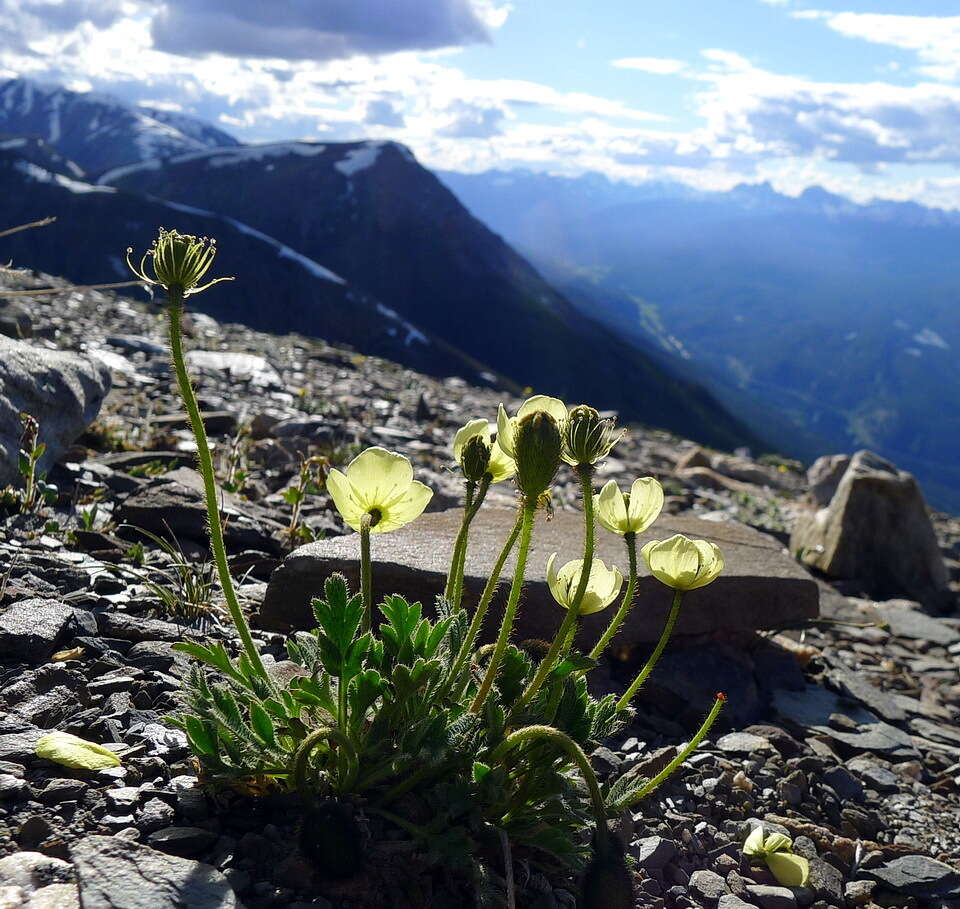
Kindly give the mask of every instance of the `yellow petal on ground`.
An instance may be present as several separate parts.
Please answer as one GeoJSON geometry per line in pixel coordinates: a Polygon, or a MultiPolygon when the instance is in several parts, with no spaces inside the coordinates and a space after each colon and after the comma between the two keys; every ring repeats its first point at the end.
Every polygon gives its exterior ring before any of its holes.
{"type": "Polygon", "coordinates": [[[354,492],[352,485],[346,476],[337,469],[330,469],[326,479],[326,487],[332,498],[335,506],[346,524],[354,530],[359,532],[364,511],[354,492]]]}
{"type": "Polygon", "coordinates": [[[763,848],[765,853],[782,852],[791,852],[793,844],[789,836],[781,833],[771,833],[764,841],[763,848]]]}
{"type": "Polygon", "coordinates": [[[83,647],[76,647],[76,648],[55,652],[50,658],[50,662],[64,662],[74,660],[79,660],[84,655],[85,651],[83,647]]]}
{"type": "Polygon", "coordinates": [[[805,858],[788,852],[773,852],[765,854],[765,860],[768,867],[779,882],[786,887],[806,887],[809,875],[809,861],[805,858]]]}
{"type": "Polygon", "coordinates": [[[52,732],[40,738],[37,743],[35,752],[38,758],[46,759],[66,767],[93,771],[112,768],[121,765],[120,758],[113,752],[96,743],[90,742],[68,733],[60,732],[52,732]]]}
{"type": "Polygon", "coordinates": [[[758,825],[751,832],[746,839],[743,845],[743,854],[749,856],[758,856],[763,854],[764,838],[764,832],[762,826],[758,825]]]}

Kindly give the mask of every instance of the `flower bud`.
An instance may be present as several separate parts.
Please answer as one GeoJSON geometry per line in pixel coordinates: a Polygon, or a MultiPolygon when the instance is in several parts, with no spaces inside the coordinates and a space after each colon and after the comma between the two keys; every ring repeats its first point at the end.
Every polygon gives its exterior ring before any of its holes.
{"type": "Polygon", "coordinates": [[[552,483],[560,462],[561,444],[560,433],[555,418],[544,411],[536,411],[521,418],[517,423],[513,442],[517,467],[517,484],[527,501],[534,502],[552,483]]]}
{"type": "Polygon", "coordinates": [[[613,446],[618,442],[622,435],[615,430],[613,420],[602,418],[597,410],[587,405],[578,405],[570,410],[563,429],[563,460],[574,466],[594,465],[608,455],[613,446]]]}
{"type": "Polygon", "coordinates": [[[491,448],[480,435],[470,437],[463,448],[461,459],[463,475],[466,479],[473,482],[481,482],[487,472],[490,461],[491,448]]]}
{"type": "Polygon", "coordinates": [[[216,241],[209,238],[181,234],[176,231],[160,228],[158,237],[141,259],[139,269],[130,262],[131,248],[127,249],[127,264],[137,277],[149,284],[162,287],[170,293],[179,293],[186,296],[200,292],[218,282],[233,279],[228,277],[215,279],[201,286],[200,282],[210,268],[216,255],[216,241]],[[146,273],[147,258],[152,260],[153,278],[146,273]]]}

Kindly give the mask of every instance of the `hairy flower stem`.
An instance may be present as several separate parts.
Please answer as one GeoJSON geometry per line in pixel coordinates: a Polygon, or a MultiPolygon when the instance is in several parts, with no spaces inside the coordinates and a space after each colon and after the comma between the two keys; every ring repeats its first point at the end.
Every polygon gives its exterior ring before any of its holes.
{"type": "Polygon", "coordinates": [[[617,709],[623,709],[628,706],[633,697],[653,670],[661,655],[672,633],[678,614],[683,595],[683,591],[677,590],[674,594],[672,606],[663,630],[655,648],[647,662],[617,704],[617,709]]]}
{"type": "Polygon", "coordinates": [[[479,713],[497,675],[513,626],[522,589],[537,503],[524,500],[521,512],[522,518],[521,522],[517,560],[509,597],[494,651],[479,689],[470,707],[470,712],[479,713]]]}
{"type": "Polygon", "coordinates": [[[344,733],[335,727],[321,727],[309,734],[299,745],[290,762],[289,773],[296,791],[303,792],[307,790],[307,774],[309,767],[309,756],[313,749],[323,741],[329,741],[337,745],[343,759],[344,769],[339,782],[340,791],[345,791],[353,787],[359,768],[358,757],[354,745],[344,733]]]}
{"type": "Polygon", "coordinates": [[[584,506],[584,551],[581,574],[576,591],[562,623],[547,653],[541,662],[534,677],[515,706],[514,710],[520,709],[531,701],[556,663],[563,657],[574,639],[580,606],[583,600],[589,580],[594,552],[594,532],[595,528],[592,483],[594,469],[592,465],[585,464],[577,466],[576,471],[580,480],[584,506]]]}
{"type": "Polygon", "coordinates": [[[637,577],[637,561],[636,534],[632,532],[624,533],[624,539],[627,549],[629,564],[629,575],[627,587],[620,607],[604,633],[589,654],[590,659],[598,659],[605,650],[620,628],[633,606],[637,577]]]}
{"type": "Polygon", "coordinates": [[[450,570],[444,595],[453,609],[458,609],[462,600],[464,574],[469,531],[470,526],[485,498],[491,482],[491,475],[487,474],[479,484],[468,481],[464,509],[464,516],[454,549],[450,570]]]}
{"type": "Polygon", "coordinates": [[[463,643],[460,648],[446,682],[438,693],[437,700],[448,693],[450,685],[455,684],[470,654],[479,632],[487,610],[499,583],[503,567],[519,536],[523,521],[524,511],[522,505],[518,510],[517,519],[494,565],[477,607],[463,643]]]}
{"type": "Polygon", "coordinates": [[[363,610],[360,633],[364,634],[370,630],[372,619],[372,568],[370,546],[370,514],[362,516],[360,535],[360,546],[361,550],[360,563],[360,575],[363,610]]]}
{"type": "Polygon", "coordinates": [[[691,740],[667,766],[630,799],[630,804],[634,804],[641,800],[654,791],[675,772],[706,737],[726,702],[726,695],[718,693],[714,704],[700,728],[691,740]]]}
{"type": "Polygon", "coordinates": [[[185,405],[197,446],[198,465],[203,480],[211,548],[217,568],[222,590],[231,618],[239,636],[246,655],[254,671],[269,684],[270,680],[255,644],[235,591],[226,555],[213,463],[201,414],[185,364],[182,342],[181,320],[184,307],[183,291],[172,287],[168,292],[168,304],[169,331],[172,356],[180,393],[185,405]]]}
{"type": "Polygon", "coordinates": [[[588,789],[591,798],[597,831],[597,850],[599,854],[606,855],[608,847],[607,809],[594,771],[587,756],[579,745],[567,735],[554,727],[541,725],[533,725],[516,730],[508,735],[491,753],[489,763],[494,765],[500,762],[512,748],[537,740],[546,741],[562,749],[577,766],[588,789]]]}

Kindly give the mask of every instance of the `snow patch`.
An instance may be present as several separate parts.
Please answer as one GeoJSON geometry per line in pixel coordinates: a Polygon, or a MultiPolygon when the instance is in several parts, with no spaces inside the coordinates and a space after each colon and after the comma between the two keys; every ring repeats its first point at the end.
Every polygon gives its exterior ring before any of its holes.
{"type": "Polygon", "coordinates": [[[939,348],[945,350],[949,350],[950,346],[938,333],[928,328],[924,328],[912,337],[919,344],[939,348]]]}
{"type": "Polygon", "coordinates": [[[16,161],[12,167],[36,182],[59,185],[73,193],[113,193],[117,191],[114,187],[93,185],[58,174],[53,173],[31,162],[25,161],[16,161]]]}
{"type": "Polygon", "coordinates": [[[342,285],[346,284],[345,280],[333,272],[311,259],[250,226],[233,218],[195,207],[169,201],[157,200],[174,210],[206,217],[216,218],[229,224],[243,234],[254,237],[264,242],[275,249],[279,258],[290,259],[318,278],[342,285]]]}
{"type": "Polygon", "coordinates": [[[425,345],[430,343],[428,339],[424,334],[411,324],[402,318],[392,309],[381,303],[377,303],[376,308],[379,313],[387,318],[395,321],[405,329],[407,334],[404,340],[405,346],[409,346],[412,342],[416,341],[425,345]]]}
{"type": "Polygon", "coordinates": [[[348,151],[343,159],[335,163],[334,167],[341,173],[349,179],[357,173],[374,166],[383,147],[383,143],[371,143],[348,151]]]}

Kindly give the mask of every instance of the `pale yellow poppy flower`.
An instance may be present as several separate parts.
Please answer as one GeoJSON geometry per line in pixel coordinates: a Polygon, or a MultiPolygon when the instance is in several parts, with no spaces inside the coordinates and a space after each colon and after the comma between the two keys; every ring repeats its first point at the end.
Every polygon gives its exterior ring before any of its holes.
{"type": "Polygon", "coordinates": [[[479,437],[489,450],[489,459],[486,472],[490,474],[492,483],[500,482],[513,476],[516,470],[516,465],[513,459],[505,453],[497,441],[491,441],[491,433],[488,421],[480,419],[470,421],[458,430],[454,438],[452,447],[454,459],[463,468],[463,460],[464,448],[472,438],[479,437]]]}
{"type": "Polygon", "coordinates": [[[598,522],[610,532],[621,535],[628,533],[641,533],[652,525],[660,514],[664,501],[664,493],[661,485],[654,477],[644,477],[634,480],[629,493],[622,493],[615,481],[610,480],[593,499],[598,522]]]}
{"type": "MultiPolygon", "coordinates": [[[[592,562],[589,578],[578,612],[583,615],[601,611],[611,604],[620,591],[623,579],[620,571],[614,566],[608,569],[603,561],[595,558],[592,562]]],[[[550,591],[556,601],[565,608],[570,609],[579,586],[583,565],[583,559],[572,560],[566,563],[557,571],[554,564],[558,553],[553,553],[549,558],[547,565],[547,580],[550,591]]]]}
{"type": "Polygon", "coordinates": [[[556,421],[558,428],[562,426],[567,416],[567,407],[560,399],[542,395],[537,395],[529,398],[521,405],[514,417],[509,417],[503,405],[499,405],[497,422],[498,432],[497,441],[505,454],[515,460],[516,456],[514,445],[517,424],[525,416],[540,411],[548,413],[556,421]]]}
{"type": "Polygon", "coordinates": [[[373,533],[386,533],[397,529],[412,521],[422,513],[433,495],[433,491],[423,484],[413,479],[413,469],[409,460],[400,454],[373,446],[360,454],[347,466],[345,473],[335,469],[329,472],[326,483],[335,505],[346,524],[356,531],[360,531],[365,514],[371,517],[369,530],[373,533]]]}
{"type": "Polygon", "coordinates": [[[642,548],[641,553],[652,575],[666,585],[680,591],[687,591],[705,586],[713,581],[723,571],[724,561],[720,549],[713,543],[703,540],[693,540],[678,534],[664,541],[651,541],[642,548]]]}

